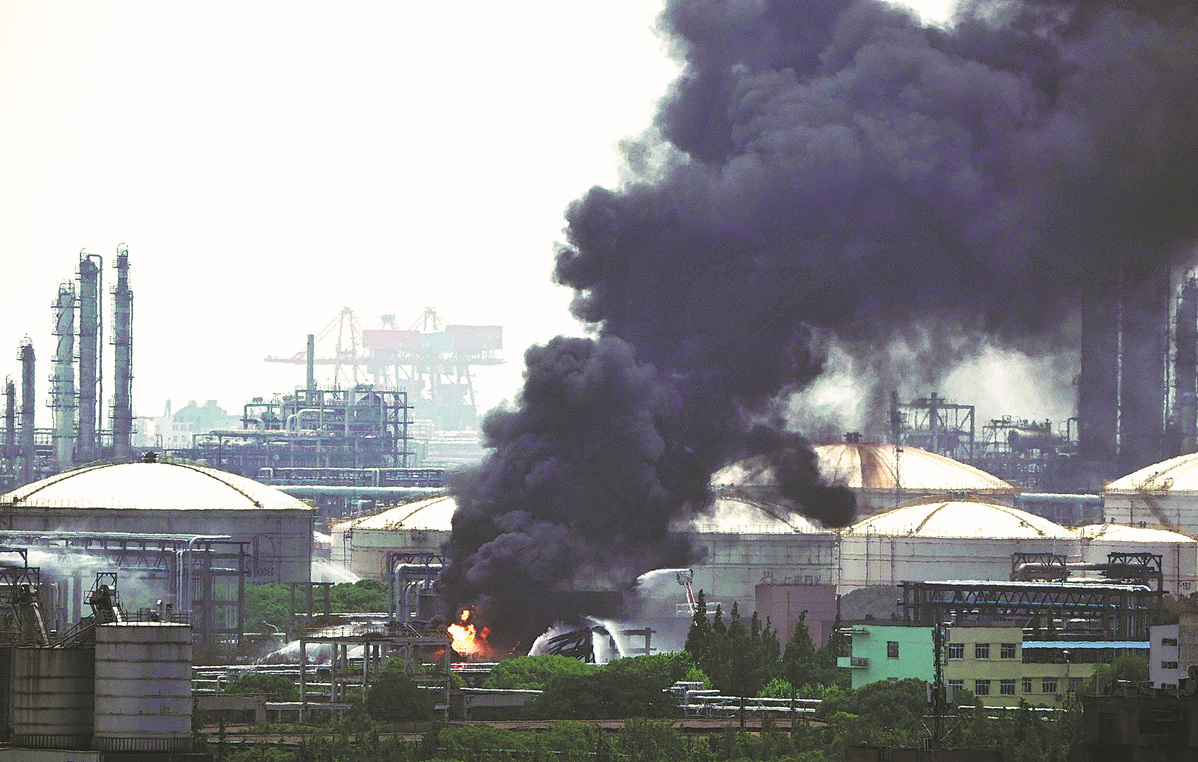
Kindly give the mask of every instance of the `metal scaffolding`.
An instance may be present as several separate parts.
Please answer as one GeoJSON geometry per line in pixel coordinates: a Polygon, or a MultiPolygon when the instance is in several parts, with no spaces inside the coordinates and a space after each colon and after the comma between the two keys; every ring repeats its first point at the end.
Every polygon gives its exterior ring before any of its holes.
{"type": "Polygon", "coordinates": [[[904,619],[908,622],[928,626],[951,621],[957,624],[1007,620],[1024,621],[1026,627],[1038,620],[1045,628],[1065,632],[1073,620],[1083,621],[1104,637],[1117,640],[1142,640],[1147,638],[1149,613],[1161,609],[1162,592],[1145,585],[1113,583],[947,581],[943,582],[902,582],[904,619]]]}

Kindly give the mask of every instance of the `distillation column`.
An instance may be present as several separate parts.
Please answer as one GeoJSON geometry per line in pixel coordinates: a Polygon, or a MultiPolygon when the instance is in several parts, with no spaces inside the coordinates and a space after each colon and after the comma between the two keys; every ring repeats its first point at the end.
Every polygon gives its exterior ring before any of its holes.
{"type": "Polygon", "coordinates": [[[16,397],[15,384],[9,377],[6,381],[5,397],[6,401],[5,414],[5,430],[4,457],[12,461],[16,459],[17,455],[16,426],[16,397]]]}
{"type": "Polygon", "coordinates": [[[1138,274],[1136,278],[1126,277],[1123,287],[1119,426],[1120,430],[1119,456],[1120,472],[1127,473],[1160,461],[1164,456],[1167,391],[1166,374],[1168,351],[1168,323],[1170,300],[1170,276],[1167,268],[1158,272],[1138,274]]]}
{"type": "Polygon", "coordinates": [[[97,391],[99,379],[100,287],[101,272],[98,255],[82,253],[78,271],[79,328],[78,445],[76,462],[87,463],[98,459],[97,412],[97,391]]]}
{"type": "Polygon", "coordinates": [[[1175,336],[1176,346],[1174,382],[1176,398],[1176,424],[1180,450],[1179,454],[1186,454],[1198,451],[1198,277],[1190,275],[1184,284],[1177,304],[1175,336]]]}
{"type": "Polygon", "coordinates": [[[114,382],[112,423],[114,454],[118,460],[129,460],[132,454],[132,422],[133,418],[131,389],[132,381],[132,310],[133,294],[129,287],[128,250],[122,247],[118,249],[116,265],[117,281],[114,293],[114,331],[113,335],[114,357],[114,382]]]}
{"type": "Polygon", "coordinates": [[[74,283],[66,282],[59,286],[58,298],[54,306],[54,335],[56,339],[56,353],[53,358],[54,371],[50,378],[51,384],[51,405],[53,413],[53,432],[55,457],[59,470],[69,470],[74,463],[76,402],[74,364],[75,311],[76,307],[74,283]]]}
{"type": "Polygon", "coordinates": [[[1078,393],[1079,431],[1078,455],[1089,477],[1089,488],[1098,489],[1104,479],[1113,478],[1118,450],[1118,414],[1119,398],[1120,278],[1117,272],[1095,272],[1090,274],[1092,281],[1084,287],[1082,309],[1081,362],[1078,393]]]}
{"type": "Polygon", "coordinates": [[[19,355],[22,371],[22,386],[20,438],[21,466],[21,483],[26,484],[34,480],[35,470],[35,392],[34,385],[35,359],[33,345],[26,337],[21,343],[19,355]]]}

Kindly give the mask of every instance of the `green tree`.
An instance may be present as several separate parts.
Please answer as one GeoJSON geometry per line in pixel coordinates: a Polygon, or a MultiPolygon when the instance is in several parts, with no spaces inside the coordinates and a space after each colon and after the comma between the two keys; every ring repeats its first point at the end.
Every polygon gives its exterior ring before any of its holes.
{"type": "Polygon", "coordinates": [[[499,662],[483,683],[484,688],[536,690],[543,690],[553,676],[565,674],[582,675],[596,673],[600,668],[595,665],[584,663],[576,659],[558,655],[540,655],[519,657],[499,662]]]}
{"type": "Polygon", "coordinates": [[[390,659],[384,669],[370,686],[365,698],[364,706],[368,714],[376,720],[392,722],[396,721],[429,719],[436,701],[430,692],[422,689],[404,673],[400,660],[390,659]]]}
{"type": "Polygon", "coordinates": [[[243,695],[261,695],[273,697],[277,700],[286,701],[297,701],[299,696],[298,686],[289,678],[280,675],[264,673],[248,673],[231,682],[223,688],[223,693],[243,695]]]}
{"type": "Polygon", "coordinates": [[[1100,695],[1106,686],[1116,681],[1147,682],[1150,678],[1149,671],[1150,667],[1148,655],[1128,653],[1116,657],[1111,664],[1098,666],[1082,691],[1089,695],[1100,695]]]}

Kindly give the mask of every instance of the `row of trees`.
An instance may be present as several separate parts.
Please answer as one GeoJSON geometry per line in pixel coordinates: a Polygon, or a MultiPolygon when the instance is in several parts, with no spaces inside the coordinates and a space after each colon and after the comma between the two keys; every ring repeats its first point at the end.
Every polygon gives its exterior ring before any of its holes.
{"type": "Polygon", "coordinates": [[[714,687],[730,695],[790,697],[797,695],[823,697],[829,687],[848,689],[847,671],[836,668],[837,658],[845,653],[844,639],[839,633],[839,620],[835,623],[832,635],[824,646],[816,648],[806,622],[806,611],[802,612],[792,634],[783,649],[769,619],[763,625],[755,612],[746,624],[735,603],[725,624],[721,607],[717,606],[714,616],[709,620],[704,594],[701,590],[697,599],[698,606],[686,641],[686,650],[714,687]]]}
{"type": "MultiPolygon", "coordinates": [[[[252,630],[264,623],[285,631],[291,624],[291,588],[287,585],[275,583],[246,586],[244,598],[244,617],[248,628],[252,630]]],[[[329,589],[331,613],[379,612],[388,610],[387,589],[383,583],[372,579],[364,579],[351,583],[338,583],[329,589]]],[[[299,608],[306,608],[307,600],[305,592],[302,602],[297,595],[295,605],[299,608]]],[[[324,605],[322,599],[316,606],[324,605]]]]}
{"type": "MultiPolygon", "coordinates": [[[[454,728],[434,724],[416,741],[389,734],[366,714],[353,714],[332,724],[325,735],[306,738],[292,749],[264,745],[248,748],[217,742],[210,747],[218,762],[269,760],[273,762],[372,762],[386,760],[398,762],[470,762],[528,760],[571,762],[658,762],[840,762],[850,746],[919,746],[928,733],[921,718],[926,707],[924,685],[916,680],[881,682],[825,700],[818,723],[798,723],[789,731],[765,720],[760,732],[748,733],[729,726],[706,736],[686,736],[667,721],[641,718],[630,719],[613,731],[596,724],[568,720],[551,723],[546,730],[515,731],[482,724],[454,728]]],[[[1081,762],[1081,709],[1073,700],[1050,722],[1026,706],[997,718],[975,706],[957,709],[944,744],[962,748],[1001,749],[1004,762],[1081,762]]]]}

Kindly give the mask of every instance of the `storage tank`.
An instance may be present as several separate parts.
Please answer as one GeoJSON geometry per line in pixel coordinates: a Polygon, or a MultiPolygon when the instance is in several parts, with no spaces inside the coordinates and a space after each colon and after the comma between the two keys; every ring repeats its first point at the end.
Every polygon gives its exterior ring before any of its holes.
{"type": "Polygon", "coordinates": [[[29,647],[13,649],[11,708],[13,740],[17,747],[52,749],[89,749],[92,738],[95,651],[89,648],[63,649],[29,647]]]}
{"type": "Polygon", "coordinates": [[[96,629],[95,678],[94,749],[110,752],[186,752],[191,750],[192,695],[191,690],[192,627],[184,624],[152,622],[102,625],[96,629]]]}

